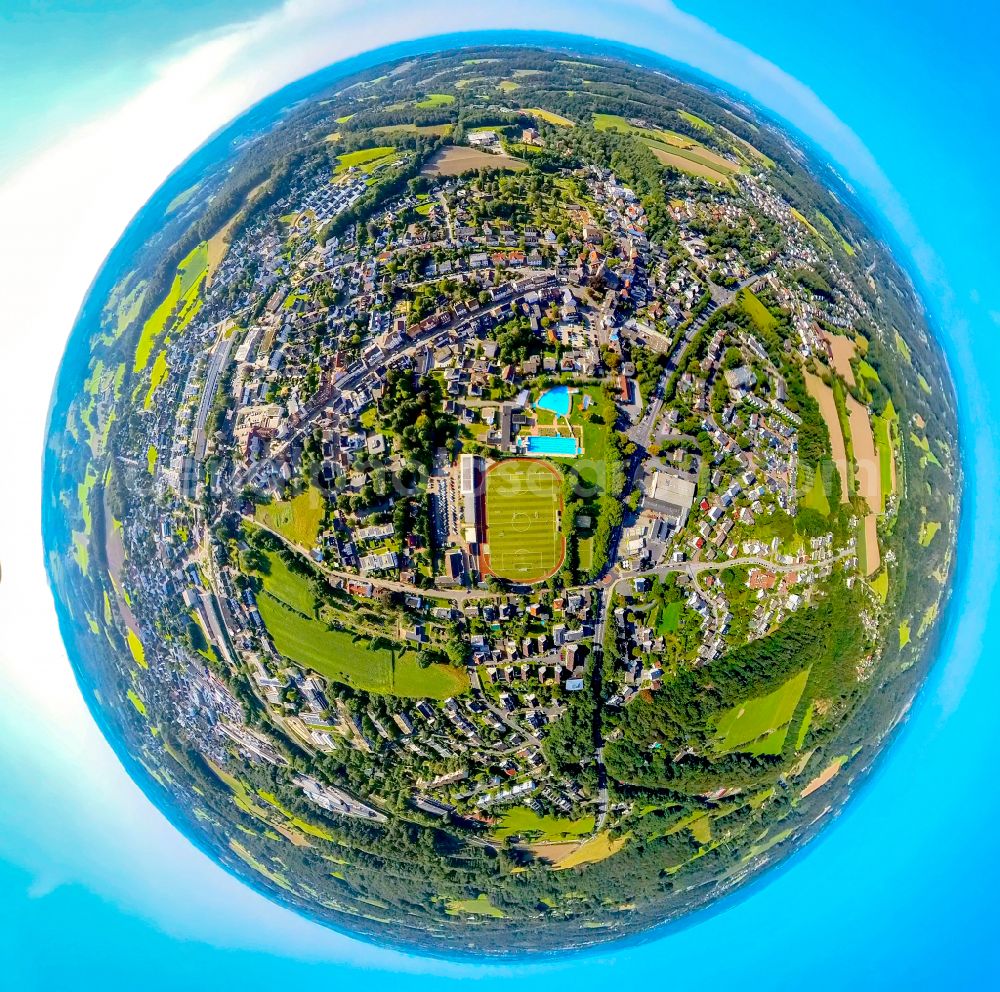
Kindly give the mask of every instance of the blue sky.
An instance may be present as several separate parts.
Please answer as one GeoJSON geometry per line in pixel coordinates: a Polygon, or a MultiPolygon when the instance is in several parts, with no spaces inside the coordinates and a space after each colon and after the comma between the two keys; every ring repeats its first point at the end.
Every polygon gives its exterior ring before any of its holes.
{"type": "Polygon", "coordinates": [[[38,146],[56,139],[62,129],[113,106],[123,94],[150,81],[157,61],[167,56],[172,46],[187,46],[196,34],[208,34],[238,19],[249,18],[273,5],[267,0],[217,0],[208,4],[192,0],[4,0],[0,5],[0,102],[0,169],[38,146]]]}
{"type": "Polygon", "coordinates": [[[656,976],[676,987],[738,966],[746,988],[984,987],[995,984],[998,860],[990,842],[1000,810],[992,783],[1000,726],[993,713],[1000,675],[988,653],[1000,630],[993,588],[1000,554],[994,494],[1000,434],[991,405],[1000,316],[994,224],[1000,210],[993,174],[1000,157],[1000,68],[992,64],[1000,17],[982,2],[951,8],[921,0],[906,6],[845,0],[834,8],[776,0],[765,7],[724,0],[675,7],[653,0],[458,5],[430,0],[421,3],[296,0],[283,6],[233,2],[6,2],[0,8],[0,214],[8,237],[0,240],[0,295],[6,309],[0,409],[8,465],[19,466],[18,484],[0,495],[0,677],[0,782],[0,956],[13,989],[124,988],[230,987],[238,982],[323,981],[395,989],[402,969],[413,986],[442,989],[474,976],[484,988],[510,984],[510,972],[407,959],[323,931],[247,891],[181,839],[128,780],[85,713],[57,638],[40,564],[36,470],[48,389],[70,324],[91,276],[124,224],[170,170],[210,133],[248,103],[322,63],[399,38],[463,28],[530,26],[617,37],[664,51],[741,87],[815,137],[889,216],[918,269],[959,386],[967,473],[967,515],[956,600],[942,658],[907,727],[875,778],[822,840],[750,897],[655,943],[516,971],[519,985],[594,988],[656,976]]]}

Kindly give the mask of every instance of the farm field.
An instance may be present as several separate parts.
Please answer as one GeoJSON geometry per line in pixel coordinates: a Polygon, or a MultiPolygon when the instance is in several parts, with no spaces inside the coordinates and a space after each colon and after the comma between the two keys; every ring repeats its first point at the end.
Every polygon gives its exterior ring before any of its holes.
{"type": "Polygon", "coordinates": [[[671,131],[642,128],[632,124],[623,116],[611,114],[594,114],[594,127],[598,130],[611,130],[630,133],[648,146],[663,164],[720,183],[726,182],[731,174],[738,171],[734,164],[694,139],[671,131]]]}
{"type": "Polygon", "coordinates": [[[796,745],[796,750],[801,750],[803,746],[815,712],[815,704],[810,704],[808,707],[797,732],[796,745]]]}
{"type": "Polygon", "coordinates": [[[719,738],[718,750],[723,753],[739,750],[755,754],[778,754],[782,750],[790,721],[807,683],[810,669],[805,669],[768,695],[751,699],[727,711],[718,719],[716,727],[719,738]]]}
{"type": "Polygon", "coordinates": [[[608,831],[603,831],[586,841],[574,851],[561,859],[555,865],[555,869],[566,869],[604,860],[616,853],[627,843],[630,835],[626,834],[616,838],[612,838],[608,831]]]}
{"type": "Polygon", "coordinates": [[[749,142],[723,127],[722,129],[731,140],[741,149],[744,154],[744,158],[748,158],[754,160],[769,169],[775,168],[775,162],[770,158],[749,142]]]}
{"type": "Polygon", "coordinates": [[[832,780],[839,772],[848,759],[848,755],[836,756],[825,769],[808,783],[800,794],[801,799],[806,797],[832,780]]]}
{"type": "Polygon", "coordinates": [[[854,341],[843,335],[828,334],[826,338],[832,354],[832,362],[835,369],[851,387],[855,386],[855,378],[851,363],[856,353],[857,347],[854,341]]]}
{"type": "Polygon", "coordinates": [[[875,381],[879,381],[879,377],[877,371],[864,359],[860,359],[858,365],[859,371],[863,379],[870,379],[875,381]]]}
{"type": "Polygon", "coordinates": [[[881,481],[882,477],[881,460],[876,451],[871,422],[866,408],[859,403],[852,396],[848,395],[846,401],[850,424],[850,430],[857,470],[855,480],[859,492],[865,499],[870,509],[876,513],[881,512],[883,504],[881,481]]]}
{"type": "Polygon", "coordinates": [[[560,840],[569,837],[585,837],[593,831],[595,822],[594,817],[589,816],[576,820],[550,815],[540,815],[527,807],[519,806],[511,808],[504,813],[499,827],[494,830],[494,836],[501,839],[517,834],[523,835],[527,834],[538,835],[537,839],[545,841],[560,840]]]}
{"type": "Polygon", "coordinates": [[[841,502],[848,502],[850,497],[850,478],[847,461],[846,448],[832,389],[813,373],[803,372],[808,392],[818,403],[830,435],[832,458],[841,479],[841,502]]]}
{"type": "Polygon", "coordinates": [[[559,114],[539,108],[526,108],[526,112],[535,116],[548,123],[556,126],[569,127],[574,127],[575,123],[571,120],[559,114]]]}
{"type": "Polygon", "coordinates": [[[418,125],[411,123],[404,124],[382,125],[372,129],[373,133],[380,134],[402,133],[438,136],[448,136],[453,129],[454,125],[450,124],[418,125]]]}
{"type": "Polygon", "coordinates": [[[427,161],[421,170],[423,174],[432,176],[445,175],[450,176],[477,169],[508,169],[512,171],[520,171],[527,168],[527,163],[503,154],[495,154],[468,147],[458,146],[450,146],[439,151],[427,161]]]}
{"type": "Polygon", "coordinates": [[[324,503],[322,495],[317,488],[311,486],[306,490],[289,500],[283,500],[257,506],[254,515],[256,521],[266,527],[282,535],[294,543],[306,548],[312,548],[316,541],[320,526],[324,513],[324,503]]]}
{"type": "Polygon", "coordinates": [[[493,466],[486,474],[486,543],[488,550],[489,570],[497,576],[520,582],[540,581],[557,571],[564,557],[564,541],[560,533],[559,518],[562,507],[562,477],[558,471],[543,461],[536,459],[510,459],[493,466]]]}
{"type": "Polygon", "coordinates": [[[684,155],[679,151],[650,145],[652,152],[661,163],[672,168],[707,179],[716,183],[723,183],[727,181],[728,175],[694,157],[684,155]]]}

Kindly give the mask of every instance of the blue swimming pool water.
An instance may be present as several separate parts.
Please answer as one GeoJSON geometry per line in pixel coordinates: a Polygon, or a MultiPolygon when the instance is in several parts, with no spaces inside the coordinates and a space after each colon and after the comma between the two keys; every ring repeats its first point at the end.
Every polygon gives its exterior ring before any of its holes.
{"type": "Polygon", "coordinates": [[[555,386],[542,393],[535,405],[538,408],[550,411],[559,416],[568,416],[571,408],[571,397],[567,386],[555,386]]]}
{"type": "Polygon", "coordinates": [[[578,452],[577,442],[575,438],[554,436],[532,436],[527,437],[527,452],[532,453],[571,456],[575,456],[578,452]]]}

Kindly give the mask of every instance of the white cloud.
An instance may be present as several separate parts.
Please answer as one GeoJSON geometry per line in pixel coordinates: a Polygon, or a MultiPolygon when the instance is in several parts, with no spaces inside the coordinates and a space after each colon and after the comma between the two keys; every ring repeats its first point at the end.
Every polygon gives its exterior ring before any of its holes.
{"type": "MultiPolygon", "coordinates": [[[[935,269],[903,205],[859,139],[806,88],[776,67],[670,5],[653,2],[508,2],[474,4],[291,0],[272,13],[200,39],[162,62],[155,81],[107,116],[81,126],[4,181],[0,191],[4,236],[0,243],[0,295],[5,309],[0,422],[5,424],[5,464],[13,473],[0,493],[3,581],[0,590],[0,668],[6,687],[0,698],[0,762],[6,781],[0,816],[0,854],[37,872],[36,896],[62,883],[79,881],[178,935],[214,942],[341,959],[403,963],[405,958],[385,955],[316,927],[251,894],[198,853],[172,829],[126,776],[84,707],[59,639],[43,567],[40,533],[40,463],[49,393],[68,330],[95,271],[131,217],[178,162],[235,114],[281,85],[343,57],[436,30],[458,31],[508,27],[574,31],[651,48],[742,88],[833,151],[852,177],[874,193],[929,272],[935,269]],[[68,815],[41,815],[50,808],[68,815]]],[[[444,965],[409,962],[412,967],[443,969],[444,965]]]]}

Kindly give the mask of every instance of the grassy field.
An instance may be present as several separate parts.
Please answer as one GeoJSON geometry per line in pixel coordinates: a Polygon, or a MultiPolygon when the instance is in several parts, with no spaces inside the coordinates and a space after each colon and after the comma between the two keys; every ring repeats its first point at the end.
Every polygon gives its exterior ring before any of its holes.
{"type": "Polygon", "coordinates": [[[290,500],[285,500],[257,506],[254,515],[257,522],[279,533],[298,545],[311,549],[315,544],[324,512],[324,501],[321,493],[314,485],[310,487],[290,500]]]}
{"type": "Polygon", "coordinates": [[[909,620],[905,620],[899,623],[899,646],[901,650],[905,646],[911,641],[911,626],[909,620]]]}
{"type": "Polygon", "coordinates": [[[558,471],[543,461],[532,459],[511,459],[500,463],[488,471],[486,478],[486,513],[487,523],[486,542],[489,547],[489,568],[495,575],[521,582],[539,581],[554,573],[561,565],[564,554],[564,543],[560,532],[559,517],[562,507],[562,478],[558,471]]]}
{"type": "Polygon", "coordinates": [[[207,275],[208,261],[207,242],[201,242],[180,262],[169,293],[144,323],[135,351],[133,371],[140,372],[147,366],[155,344],[162,334],[171,329],[181,330],[192,319],[200,304],[199,291],[207,275]]]}
{"type": "Polygon", "coordinates": [[[791,215],[797,220],[813,235],[825,244],[825,240],[819,231],[811,221],[796,208],[790,208],[791,215]]]}
{"type": "Polygon", "coordinates": [[[777,754],[781,752],[787,732],[789,723],[805,688],[809,675],[809,668],[790,679],[776,690],[768,695],[751,699],[727,711],[718,719],[716,727],[719,738],[718,750],[723,753],[739,750],[755,754],[777,754]]]}
{"type": "Polygon", "coordinates": [[[144,647],[139,637],[129,628],[126,635],[127,644],[134,659],[141,668],[147,668],[148,665],[145,659],[144,647]]]}
{"type": "Polygon", "coordinates": [[[886,417],[873,416],[871,420],[879,462],[881,489],[881,507],[876,509],[883,513],[887,496],[893,492],[894,475],[893,470],[893,448],[890,431],[890,422],[886,417]]]}
{"type": "Polygon", "coordinates": [[[379,165],[388,164],[395,156],[395,146],[378,146],[377,147],[362,149],[338,155],[334,175],[342,175],[352,168],[359,168],[365,172],[369,172],[379,165]]]}
{"type": "Polygon", "coordinates": [[[677,110],[678,115],[689,123],[698,128],[707,132],[714,130],[713,125],[694,114],[683,110],[677,110]]]}
{"type": "Polygon", "coordinates": [[[897,349],[907,363],[912,363],[912,358],[910,350],[906,342],[897,330],[894,330],[894,338],[897,349]]]}
{"type": "Polygon", "coordinates": [[[152,409],[153,398],[158,388],[166,379],[169,372],[165,349],[160,349],[154,361],[150,373],[150,383],[143,404],[143,409],[148,410],[152,409]]]}
{"type": "Polygon", "coordinates": [[[683,602],[679,600],[675,600],[664,604],[658,615],[655,625],[656,633],[660,636],[676,632],[680,624],[681,613],[683,608],[683,602]]]}
{"type": "Polygon", "coordinates": [[[766,332],[773,330],[777,325],[777,320],[750,289],[744,289],[739,292],[740,304],[759,330],[766,332]]]}
{"type": "Polygon", "coordinates": [[[278,651],[290,660],[338,682],[371,692],[413,698],[444,698],[464,692],[469,685],[465,670],[441,664],[420,668],[415,651],[388,647],[372,647],[370,638],[341,630],[332,630],[314,616],[315,597],[309,578],[290,571],[278,555],[268,555],[270,570],[263,578],[265,592],[258,597],[258,608],[278,651]]]}
{"type": "Polygon", "coordinates": [[[158,460],[158,449],[153,444],[147,447],[147,469],[150,474],[154,474],[156,465],[158,460]]]}
{"type": "Polygon", "coordinates": [[[433,109],[450,105],[455,102],[455,96],[450,94],[438,93],[430,93],[423,100],[416,103],[415,106],[422,109],[433,109]]]}
{"type": "Polygon", "coordinates": [[[273,596],[294,610],[307,616],[314,616],[316,597],[309,582],[305,577],[290,570],[281,555],[269,551],[266,555],[268,562],[268,571],[264,578],[265,589],[273,596]]]}
{"type": "Polygon", "coordinates": [[[176,195],[166,207],[165,212],[168,215],[181,207],[190,200],[200,187],[201,183],[199,182],[187,188],[176,195]]]}
{"type": "Polygon", "coordinates": [[[815,704],[810,704],[807,709],[798,730],[796,741],[796,750],[801,750],[803,746],[814,715],[815,708],[815,704]]]}
{"type": "Polygon", "coordinates": [[[775,168],[775,163],[772,159],[750,143],[736,135],[727,129],[724,129],[727,135],[737,146],[744,159],[748,161],[755,161],[763,165],[769,169],[775,168]]]}
{"type": "Polygon", "coordinates": [[[802,494],[800,501],[801,506],[815,510],[824,516],[828,516],[831,510],[828,494],[825,487],[822,472],[816,471],[813,475],[813,482],[802,494]]]}
{"type": "Polygon", "coordinates": [[[855,249],[843,236],[830,219],[821,211],[817,211],[816,217],[821,224],[841,247],[847,255],[853,257],[855,254],[855,249]]]}
{"type": "Polygon", "coordinates": [[[589,816],[576,820],[550,815],[540,816],[528,807],[512,807],[504,813],[500,826],[494,830],[494,836],[503,839],[514,834],[527,835],[535,835],[536,839],[549,841],[588,836],[593,831],[595,823],[594,816],[589,816]]]}
{"type": "Polygon", "coordinates": [[[870,582],[871,587],[881,602],[885,602],[887,598],[889,589],[889,577],[887,569],[882,569],[870,582]]]}
{"type": "Polygon", "coordinates": [[[695,840],[702,844],[707,844],[712,840],[711,817],[708,813],[701,815],[691,822],[688,828],[695,840]]]}
{"type": "Polygon", "coordinates": [[[910,437],[913,444],[923,453],[921,457],[921,464],[922,468],[928,462],[941,468],[941,463],[933,452],[931,451],[928,439],[925,437],[918,436],[915,432],[911,432],[910,437]]]}
{"type": "Polygon", "coordinates": [[[455,915],[470,914],[487,916],[500,919],[505,917],[505,913],[493,904],[487,895],[480,893],[475,899],[455,900],[450,900],[447,905],[448,914],[455,915]]]}
{"type": "Polygon", "coordinates": [[[860,359],[858,363],[858,371],[863,379],[870,379],[875,381],[879,381],[879,377],[877,372],[865,359],[860,359]]]}
{"type": "Polygon", "coordinates": [[[941,525],[939,521],[924,521],[921,524],[918,541],[921,546],[927,547],[940,529],[941,525]]]}
{"type": "Polygon", "coordinates": [[[369,638],[338,630],[331,630],[321,621],[299,614],[271,595],[261,595],[258,601],[260,614],[279,652],[291,661],[340,683],[369,692],[406,697],[443,699],[464,692],[469,683],[464,670],[438,664],[423,669],[417,664],[415,652],[407,650],[401,652],[385,647],[372,647],[369,638]]]}

